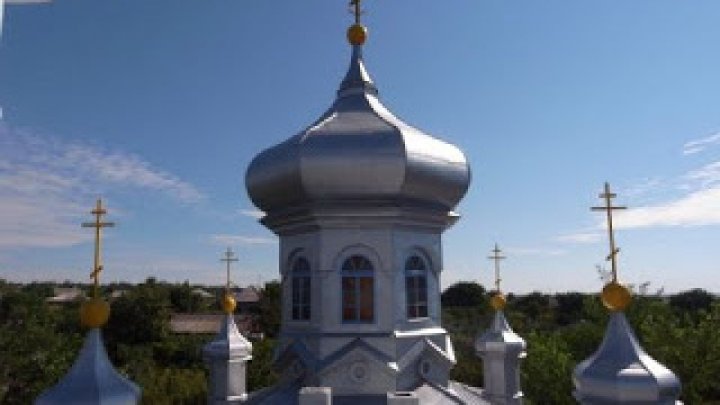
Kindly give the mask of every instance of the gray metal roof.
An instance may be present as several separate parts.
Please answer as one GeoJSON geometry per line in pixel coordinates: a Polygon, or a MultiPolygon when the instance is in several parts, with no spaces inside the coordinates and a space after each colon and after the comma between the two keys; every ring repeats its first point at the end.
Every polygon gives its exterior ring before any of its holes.
{"type": "Polygon", "coordinates": [[[616,312],[611,315],[603,341],[596,353],[578,365],[572,375],[576,390],[573,394],[580,402],[590,404],[651,404],[675,404],[680,394],[680,381],[672,372],[647,354],[639,344],[631,328],[622,312],[616,312]]]}
{"type": "Polygon", "coordinates": [[[490,351],[500,350],[501,351],[508,351],[511,347],[517,350],[524,350],[526,346],[526,342],[518,335],[514,332],[508,323],[502,311],[496,311],[493,320],[492,326],[476,339],[475,344],[476,351],[480,353],[490,351]]]}
{"type": "Polygon", "coordinates": [[[241,289],[235,293],[235,298],[238,303],[256,303],[260,301],[261,297],[261,292],[257,288],[253,286],[243,288],[239,288],[241,289]]]}
{"type": "Polygon", "coordinates": [[[240,358],[247,360],[251,359],[252,345],[239,331],[232,315],[225,315],[220,324],[220,329],[214,340],[205,345],[203,349],[204,355],[212,357],[229,358],[235,359],[240,358]]]}
{"type": "MultiPolygon", "coordinates": [[[[420,400],[420,404],[449,405],[478,405],[491,404],[483,397],[482,390],[453,381],[450,381],[447,387],[438,386],[428,383],[422,385],[413,391],[420,400]]],[[[298,393],[302,388],[300,384],[287,383],[281,384],[248,394],[247,405],[298,405],[298,393]]],[[[332,405],[387,405],[387,397],[383,395],[341,395],[332,397],[332,405]]]]}
{"type": "Polygon", "coordinates": [[[139,403],[141,391],[135,384],[118,373],[113,367],[109,360],[103,344],[99,329],[92,329],[88,333],[83,346],[74,364],[67,374],[54,386],[42,393],[36,400],[35,405],[58,405],[62,404],[91,405],[122,405],[139,403]]]}
{"type": "Polygon", "coordinates": [[[354,46],[348,71],[340,87],[335,101],[328,111],[312,125],[289,139],[260,153],[251,163],[246,174],[246,184],[248,192],[255,205],[271,216],[284,210],[310,206],[381,205],[426,207],[447,211],[452,210],[466,192],[470,181],[470,170],[464,154],[455,146],[427,135],[397,118],[378,99],[377,90],[364,66],[361,46],[354,46]]]}

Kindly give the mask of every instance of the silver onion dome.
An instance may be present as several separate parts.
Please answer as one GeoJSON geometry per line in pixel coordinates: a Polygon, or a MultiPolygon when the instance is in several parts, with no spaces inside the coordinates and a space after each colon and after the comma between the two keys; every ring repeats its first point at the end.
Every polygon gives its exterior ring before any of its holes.
{"type": "Polygon", "coordinates": [[[363,63],[361,46],[355,44],[348,71],[338,90],[336,99],[328,111],[311,126],[285,141],[260,153],[251,163],[246,174],[246,185],[250,198],[257,207],[269,214],[311,206],[369,205],[414,206],[448,212],[454,208],[466,192],[470,181],[470,170],[464,154],[455,146],[427,135],[397,118],[378,100],[378,92],[363,63]]]}
{"type": "Polygon", "coordinates": [[[100,329],[95,328],[89,331],[77,359],[71,369],[56,385],[45,391],[36,399],[35,405],[87,404],[108,405],[128,405],[140,403],[141,391],[139,387],[116,371],[110,361],[102,341],[100,329]]]}
{"type": "Polygon", "coordinates": [[[673,372],[647,354],[640,345],[623,313],[619,311],[612,314],[607,327],[603,342],[595,354],[582,362],[574,369],[573,380],[575,387],[574,396],[581,404],[662,404],[677,405],[681,390],[680,382],[673,372]]]}

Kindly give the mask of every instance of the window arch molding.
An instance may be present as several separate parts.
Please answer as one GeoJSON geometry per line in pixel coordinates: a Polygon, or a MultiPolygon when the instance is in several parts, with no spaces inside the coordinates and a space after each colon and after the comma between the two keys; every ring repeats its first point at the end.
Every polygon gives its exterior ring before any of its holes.
{"type": "Polygon", "coordinates": [[[404,262],[402,266],[405,291],[405,299],[406,315],[407,319],[423,319],[429,316],[430,301],[429,298],[429,285],[434,275],[433,268],[430,261],[422,250],[412,248],[404,258],[404,262]]]}
{"type": "Polygon", "coordinates": [[[383,271],[384,268],[379,256],[374,249],[366,245],[361,244],[351,245],[344,248],[338,253],[333,261],[333,269],[340,272],[344,263],[350,256],[358,255],[366,257],[372,264],[376,272],[383,271]]]}
{"type": "Polygon", "coordinates": [[[286,274],[290,281],[290,316],[293,321],[308,321],[311,319],[312,265],[303,250],[299,249],[291,255],[286,267],[288,270],[286,274]]]}
{"type": "Polygon", "coordinates": [[[315,267],[315,264],[313,260],[311,260],[312,254],[312,250],[304,247],[298,247],[291,250],[288,254],[284,256],[285,258],[281,260],[280,273],[281,271],[282,276],[288,276],[296,259],[301,256],[305,257],[310,263],[311,267],[315,267]]]}
{"type": "Polygon", "coordinates": [[[400,264],[404,267],[408,258],[414,255],[418,256],[426,263],[429,273],[427,274],[437,276],[441,271],[439,263],[442,263],[438,252],[419,246],[411,246],[403,251],[402,263],[400,264]]]}
{"type": "Polygon", "coordinates": [[[340,318],[343,323],[376,323],[376,301],[378,272],[382,269],[379,258],[375,251],[366,246],[360,245],[346,247],[334,260],[334,266],[338,273],[341,292],[340,309],[340,318]]]}

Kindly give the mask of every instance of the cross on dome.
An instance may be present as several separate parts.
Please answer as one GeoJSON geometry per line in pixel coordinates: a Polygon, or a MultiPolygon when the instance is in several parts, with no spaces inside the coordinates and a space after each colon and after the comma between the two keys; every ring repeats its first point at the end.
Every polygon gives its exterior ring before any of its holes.
{"type": "Polygon", "coordinates": [[[351,13],[355,14],[354,15],[355,21],[356,24],[360,24],[360,17],[363,13],[362,9],[361,8],[361,0],[350,0],[351,13]]]}
{"type": "Polygon", "coordinates": [[[506,259],[506,257],[501,255],[502,251],[498,246],[496,242],[494,249],[490,251],[494,254],[490,256],[487,258],[494,261],[495,269],[495,284],[497,292],[500,293],[501,289],[500,288],[500,284],[501,280],[500,275],[500,261],[506,259]]]}
{"type": "Polygon", "coordinates": [[[606,182],[604,186],[604,193],[599,194],[599,198],[604,199],[605,205],[601,207],[591,207],[591,210],[596,211],[605,211],[607,216],[607,225],[610,248],[610,252],[606,259],[606,260],[611,261],[612,269],[612,278],[613,282],[617,282],[617,262],[616,257],[620,250],[615,244],[613,225],[613,219],[612,214],[613,210],[623,210],[628,208],[624,206],[612,206],[612,199],[617,198],[616,194],[611,192],[610,185],[606,182]]]}
{"type": "Polygon", "coordinates": [[[93,222],[82,223],[82,227],[95,228],[94,268],[90,276],[94,281],[94,289],[93,294],[96,299],[98,297],[99,279],[100,274],[103,269],[101,262],[101,229],[107,227],[113,227],[115,224],[111,222],[103,222],[102,217],[107,214],[107,210],[102,205],[102,199],[97,199],[96,206],[91,212],[95,217],[95,221],[93,222]]]}
{"type": "Polygon", "coordinates": [[[226,292],[229,292],[231,283],[230,274],[230,267],[232,262],[238,262],[239,260],[235,254],[229,246],[219,261],[226,263],[226,292]]]}
{"type": "Polygon", "coordinates": [[[592,207],[591,210],[596,211],[606,211],[608,234],[609,238],[610,252],[606,259],[612,262],[612,280],[604,286],[601,295],[602,302],[610,311],[621,311],[628,307],[631,301],[631,295],[629,289],[618,282],[617,269],[617,255],[621,249],[616,247],[614,236],[612,211],[617,210],[622,210],[628,208],[623,206],[612,206],[612,200],[618,196],[611,192],[610,185],[606,182],[604,186],[604,192],[599,195],[600,198],[604,199],[605,205],[601,207],[592,207]]]}

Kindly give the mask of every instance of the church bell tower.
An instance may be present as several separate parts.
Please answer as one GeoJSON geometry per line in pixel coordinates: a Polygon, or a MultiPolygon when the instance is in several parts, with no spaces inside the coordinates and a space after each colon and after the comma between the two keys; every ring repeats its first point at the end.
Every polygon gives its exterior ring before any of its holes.
{"type": "Polygon", "coordinates": [[[330,108],[308,128],[256,156],[246,172],[246,186],[253,203],[267,214],[260,222],[280,237],[279,269],[282,289],[282,322],[277,362],[285,382],[305,386],[331,387],[333,397],[377,395],[385,396],[388,392],[411,391],[428,384],[441,389],[449,387],[449,372],[456,360],[448,333],[441,327],[440,282],[443,265],[441,234],[460,217],[452,211],[467,191],[471,176],[465,155],[457,147],[426,134],[395,117],[382,103],[362,58],[368,30],[360,22],[360,0],[351,1],[356,21],[347,31],[352,52],[349,67],[330,108]]]}

